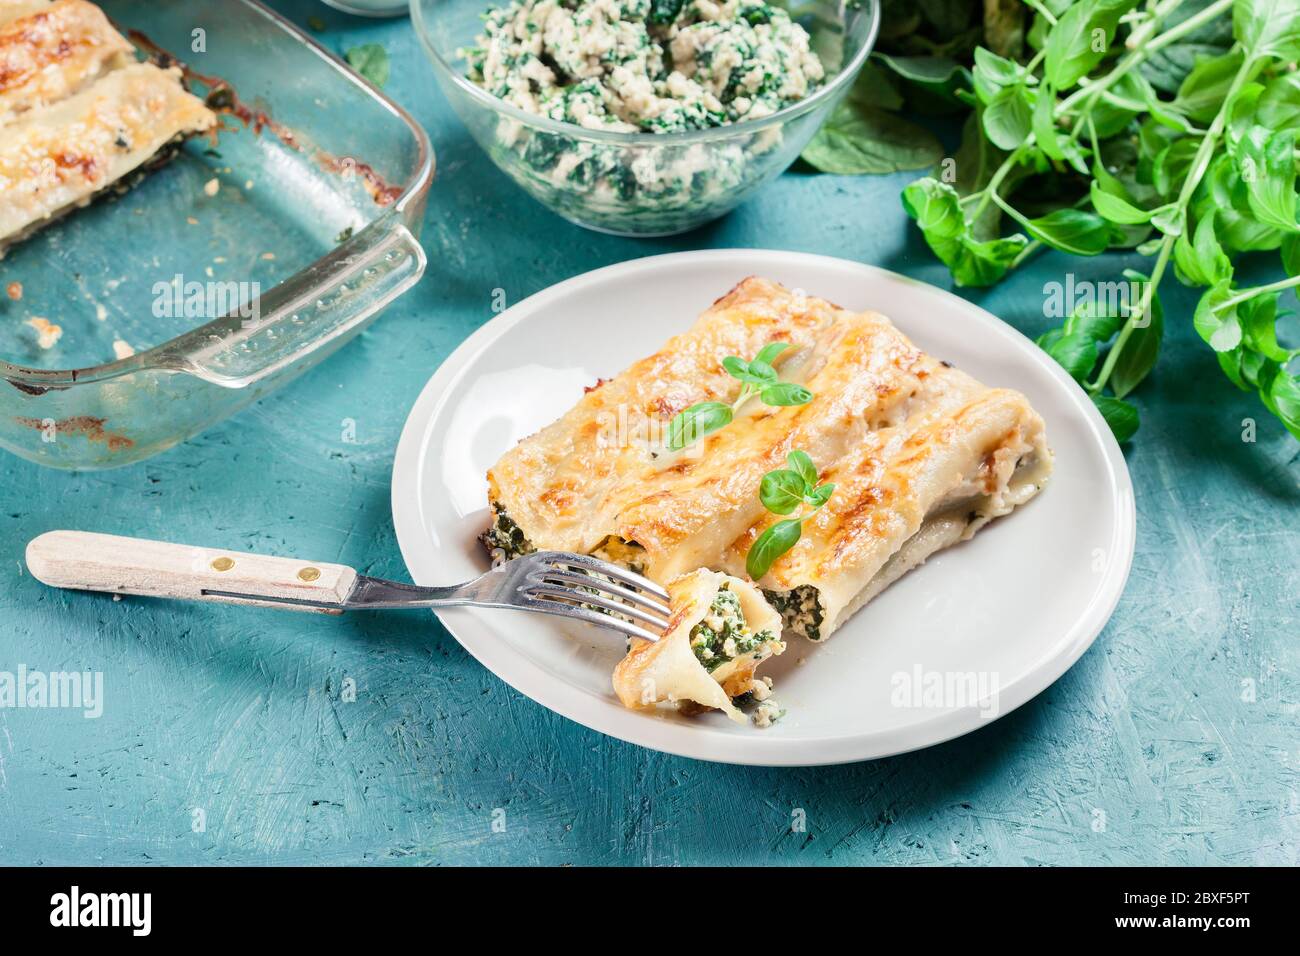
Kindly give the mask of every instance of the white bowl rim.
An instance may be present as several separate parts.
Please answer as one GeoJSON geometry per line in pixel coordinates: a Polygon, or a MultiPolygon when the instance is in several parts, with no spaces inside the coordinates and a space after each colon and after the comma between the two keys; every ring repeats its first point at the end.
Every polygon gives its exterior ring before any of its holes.
{"type": "MultiPolygon", "coordinates": [[[[618,145],[679,144],[722,139],[784,123],[834,98],[847,85],[853,82],[875,46],[882,19],[880,0],[858,0],[863,11],[871,17],[864,42],[851,61],[838,72],[834,78],[809,96],[760,119],[742,121],[704,129],[665,133],[639,131],[627,132],[592,129],[527,112],[495,96],[470,81],[448,61],[433,43],[422,12],[422,0],[410,0],[410,16],[421,45],[437,70],[477,103],[522,124],[568,137],[618,145]]],[[[849,0],[837,0],[841,12],[848,5],[849,0]]]]}

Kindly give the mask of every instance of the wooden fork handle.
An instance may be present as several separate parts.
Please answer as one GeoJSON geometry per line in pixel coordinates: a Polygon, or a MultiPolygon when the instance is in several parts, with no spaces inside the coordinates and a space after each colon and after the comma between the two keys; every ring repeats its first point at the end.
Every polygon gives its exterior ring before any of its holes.
{"type": "Polygon", "coordinates": [[[86,532],[57,530],[40,535],[29,543],[25,556],[31,575],[48,585],[62,588],[144,596],[266,606],[337,614],[356,581],[356,571],[345,566],[86,532]],[[336,606],[321,608],[280,602],[306,600],[336,606]]]}

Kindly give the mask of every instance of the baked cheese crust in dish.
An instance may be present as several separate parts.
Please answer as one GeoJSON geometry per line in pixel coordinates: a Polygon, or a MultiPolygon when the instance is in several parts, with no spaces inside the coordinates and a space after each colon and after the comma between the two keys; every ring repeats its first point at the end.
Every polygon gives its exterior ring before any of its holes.
{"type": "Polygon", "coordinates": [[[0,26],[0,123],[6,122],[31,109],[38,108],[69,96],[109,72],[135,61],[130,43],[113,28],[101,10],[85,0],[58,0],[41,4],[37,10],[0,26]]]}
{"type": "Polygon", "coordinates": [[[487,474],[493,522],[482,540],[504,557],[542,548],[590,553],[622,564],[664,584],[700,567],[743,578],[748,550],[762,532],[782,517],[769,513],[758,495],[764,474],[784,467],[791,450],[806,451],[819,470],[818,481],[837,486],[828,502],[804,521],[801,538],[756,582],[783,619],[784,635],[823,640],[872,597],[937,551],[962,540],[1036,495],[1050,475],[1052,460],[1041,419],[1020,392],[988,387],[918,348],[880,313],[851,311],[754,276],[739,284],[657,352],[586,393],[563,418],[510,449],[487,474]],[[748,360],[772,342],[790,343],[774,362],[782,381],[803,384],[814,395],[807,404],[779,408],[750,400],[729,424],[676,453],[665,446],[667,424],[678,412],[703,401],[734,402],[742,385],[722,367],[728,355],[748,360]]]}
{"type": "Polygon", "coordinates": [[[689,713],[701,709],[719,709],[738,722],[748,723],[746,715],[733,704],[733,699],[749,693],[758,704],[756,721],[766,720],[768,708],[762,707],[771,685],[754,677],[759,663],[784,651],[786,646],[779,638],[782,620],[753,585],[739,578],[700,568],[667,584],[673,613],[663,636],[657,643],[632,637],[628,654],[614,669],[613,686],[622,704],[632,709],[651,709],[661,702],[673,702],[689,713]]]}
{"type": "Polygon", "coordinates": [[[0,249],[92,199],[108,187],[126,188],[129,175],[143,172],[170,158],[185,137],[214,128],[216,116],[183,86],[181,70],[135,62],[130,43],[113,29],[97,6],[77,0],[40,4],[0,0],[0,249]]]}

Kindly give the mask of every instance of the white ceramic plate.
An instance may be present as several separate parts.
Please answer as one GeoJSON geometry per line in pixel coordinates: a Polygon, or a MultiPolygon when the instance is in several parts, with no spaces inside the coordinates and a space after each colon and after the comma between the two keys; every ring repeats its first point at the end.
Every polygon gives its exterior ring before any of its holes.
{"type": "Polygon", "coordinates": [[[715,713],[694,719],[627,711],[616,701],[609,681],[625,644],[618,634],[521,612],[454,609],[438,613],[447,628],[474,657],[521,693],[581,724],[641,746],[700,759],[758,765],[811,765],[863,760],[925,747],[966,733],[1032,699],[1066,671],[1092,643],[1121,597],[1136,538],[1133,491],[1121,452],[1103,420],[1079,387],[1028,339],[990,314],[947,292],[879,269],[832,258],[776,251],[730,250],[665,255],[616,265],[565,281],[509,309],[480,328],[438,370],[416,401],[398,444],[392,487],[394,519],[400,548],[414,581],[424,585],[459,583],[487,569],[487,559],[475,539],[487,523],[485,471],[516,441],[558,418],[598,377],[610,377],[690,325],[700,312],[747,275],[760,274],[852,309],[873,308],[890,316],[920,347],[992,385],[1019,388],[1043,416],[1056,457],[1055,475],[1037,499],[906,576],[851,619],[824,645],[793,639],[786,653],[765,666],[787,715],[768,729],[740,726],[715,713]]]}

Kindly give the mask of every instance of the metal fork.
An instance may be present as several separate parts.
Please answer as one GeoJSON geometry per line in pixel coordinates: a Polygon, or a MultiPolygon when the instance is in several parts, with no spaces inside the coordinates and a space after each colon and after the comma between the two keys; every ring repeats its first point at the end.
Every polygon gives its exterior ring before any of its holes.
{"type": "Polygon", "coordinates": [[[534,552],[498,565],[471,581],[455,586],[424,587],[369,577],[345,566],[76,531],[50,531],[32,540],[27,547],[27,566],[35,578],[50,586],[123,594],[235,603],[337,614],[351,610],[422,608],[457,606],[516,609],[568,617],[650,641],[657,641],[671,616],[668,592],[653,581],[619,566],[585,555],[552,551],[534,552]]]}

